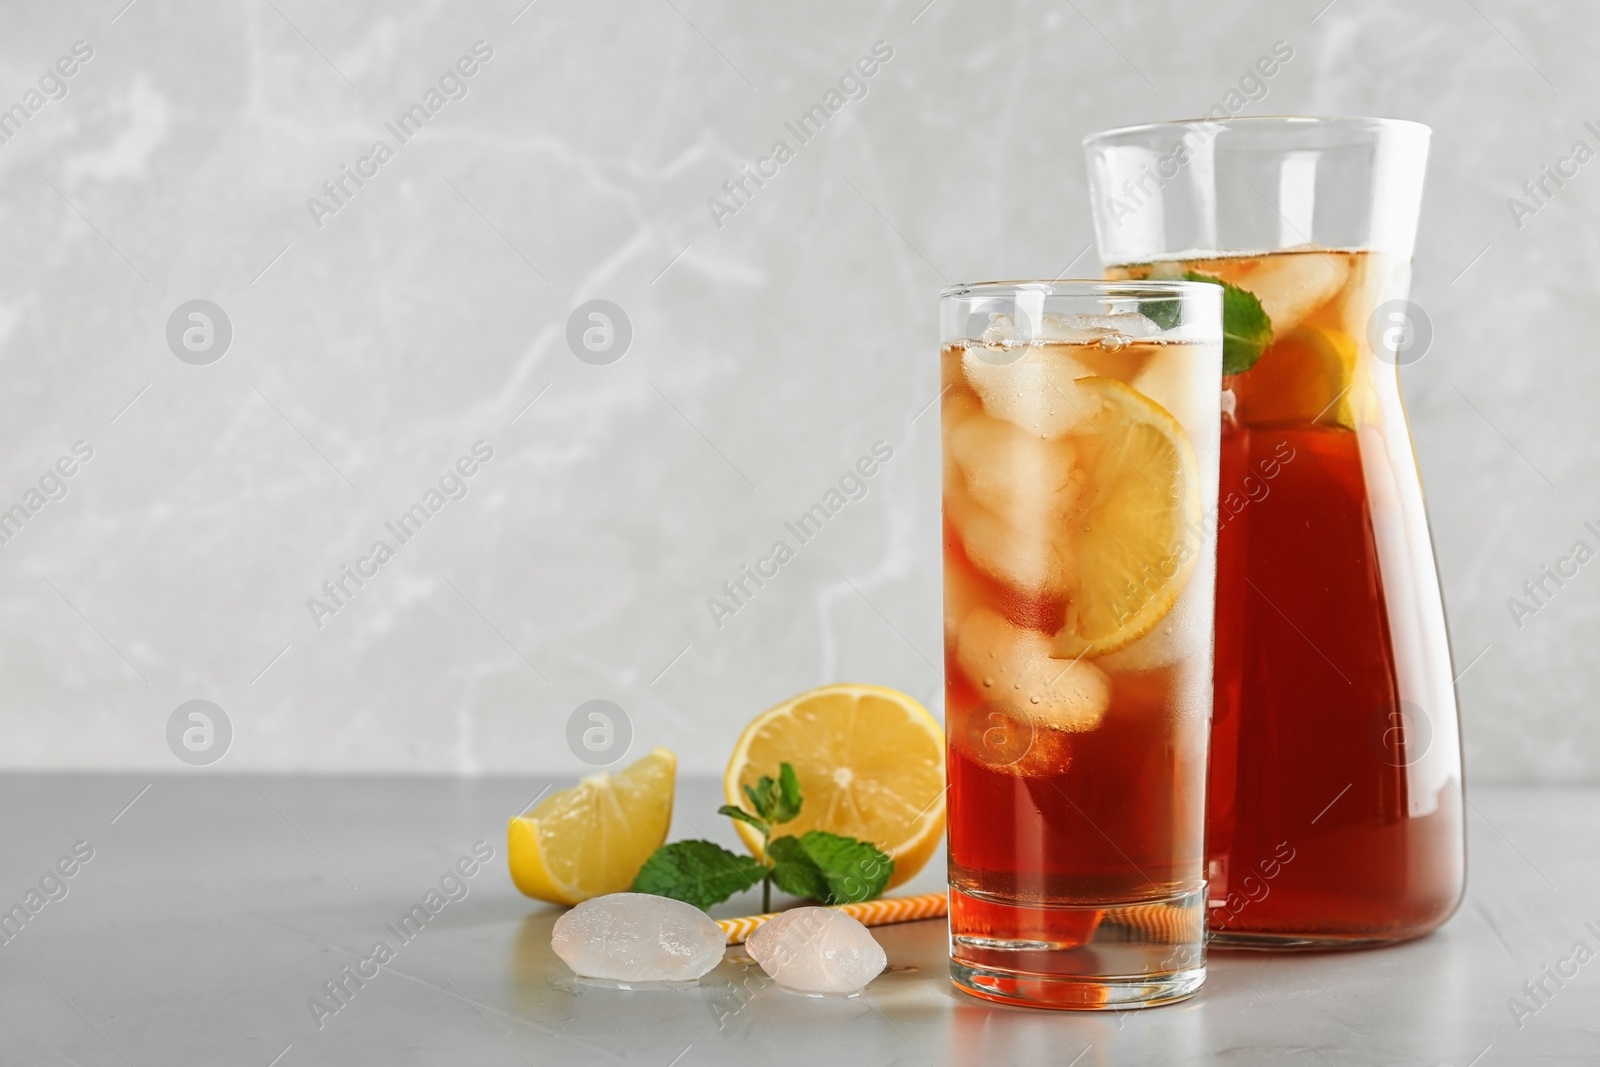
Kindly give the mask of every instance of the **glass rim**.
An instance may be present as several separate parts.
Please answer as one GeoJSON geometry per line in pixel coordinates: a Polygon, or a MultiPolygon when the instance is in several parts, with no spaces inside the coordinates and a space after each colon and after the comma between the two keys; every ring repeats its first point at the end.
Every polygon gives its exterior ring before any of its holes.
{"type": "Polygon", "coordinates": [[[1205,290],[1215,290],[1220,296],[1221,288],[1214,283],[1183,280],[1098,279],[1014,280],[999,280],[952,284],[940,290],[940,299],[974,296],[985,297],[1018,292],[1039,292],[1046,296],[1077,297],[1114,297],[1124,299],[1170,299],[1188,294],[1198,295],[1205,290]]]}
{"type": "Polygon", "coordinates": [[[1421,122],[1407,119],[1361,116],[1264,115],[1260,116],[1200,117],[1159,121],[1114,127],[1086,135],[1081,142],[1084,147],[1120,140],[1164,129],[1206,127],[1247,127],[1318,128],[1403,132],[1432,138],[1432,128],[1421,122]]]}

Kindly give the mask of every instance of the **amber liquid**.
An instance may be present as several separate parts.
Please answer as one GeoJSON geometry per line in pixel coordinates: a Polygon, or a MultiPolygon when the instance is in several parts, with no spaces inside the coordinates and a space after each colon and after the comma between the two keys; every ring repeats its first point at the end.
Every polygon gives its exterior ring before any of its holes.
{"type": "MultiPolygon", "coordinates": [[[[964,892],[951,894],[951,928],[969,936],[1048,944],[1054,949],[1087,943],[1105,919],[1105,911],[1073,905],[1117,901],[1131,904],[1175,896],[1201,883],[1203,814],[1200,803],[1206,767],[1204,721],[1189,729],[1175,728],[1170,714],[1173,671],[1157,671],[1114,678],[1110,723],[1090,732],[1034,743],[1054,746],[1055,771],[1022,777],[974,756],[976,732],[996,728],[983,695],[962,679],[958,664],[946,662],[946,714],[951,740],[947,762],[949,779],[948,832],[951,885],[964,892]]],[[[1025,956],[1012,951],[1003,958],[1008,965],[1031,969],[1025,956]]],[[[947,542],[947,553],[959,557],[960,547],[947,542]]]]}
{"type": "MultiPolygon", "coordinates": [[[[1035,741],[1036,753],[1050,746],[1053,766],[1050,773],[1022,775],[984,760],[976,733],[997,726],[988,716],[986,696],[965,680],[954,660],[946,663],[950,858],[953,883],[986,895],[1047,903],[1148,899],[1196,885],[1202,868],[1202,815],[1199,804],[1206,767],[1204,728],[1174,728],[1172,688],[1181,683],[1172,669],[1112,676],[1112,699],[1104,724],[1094,730],[1035,741]]],[[[958,543],[946,542],[947,561],[968,568],[958,543]]]]}
{"type": "MultiPolygon", "coordinates": [[[[1154,630],[1117,653],[1068,658],[1045,652],[1080,594],[1032,589],[1006,566],[1034,558],[976,544],[982,524],[961,528],[977,507],[960,503],[967,491],[1008,473],[1016,495],[1043,499],[1058,488],[1017,452],[995,451],[981,473],[965,471],[951,444],[967,419],[998,425],[963,372],[960,348],[944,352],[946,710],[951,931],[957,963],[1006,975],[1068,977],[1064,987],[993,975],[964,987],[978,995],[1065,1007],[1104,1007],[1106,992],[1092,980],[1102,975],[1163,977],[1200,966],[1204,917],[1204,792],[1210,687],[1214,544],[1195,537],[1195,562],[1170,613],[1154,630]],[[1094,678],[1092,707],[1053,703],[1055,678],[1094,678]],[[996,621],[977,635],[968,626],[976,615],[996,621]]],[[[1219,460],[1213,398],[1220,350],[1177,344],[1132,344],[1111,352],[1068,345],[1044,347],[1041,355],[1120,382],[1173,410],[1197,456],[1200,483],[1213,478],[1219,460]]],[[[1049,526],[1008,528],[1013,547],[1041,537],[1063,543],[1093,523],[1078,512],[1049,526]]],[[[1094,430],[1066,434],[1081,460],[1096,450],[1103,459],[1078,471],[1116,471],[1129,461],[1112,454],[1094,430]]],[[[1027,394],[1045,406],[1069,403],[1019,370],[1027,394]]],[[[1081,498],[1114,490],[1087,472],[1081,498]]],[[[1208,486],[1197,487],[1207,509],[1215,504],[1208,486]]]]}
{"type": "MultiPolygon", "coordinates": [[[[1207,819],[1210,930],[1220,943],[1334,945],[1409,938],[1432,931],[1454,912],[1464,889],[1464,832],[1457,719],[1448,645],[1421,496],[1393,367],[1371,354],[1365,328],[1374,306],[1404,290],[1404,275],[1371,253],[1325,254],[1348,278],[1290,334],[1275,341],[1250,372],[1224,380],[1236,403],[1223,422],[1218,544],[1216,663],[1207,819]]],[[[1187,266],[1246,286],[1271,287],[1272,261],[1319,252],[1192,261],[1187,266]]]]}

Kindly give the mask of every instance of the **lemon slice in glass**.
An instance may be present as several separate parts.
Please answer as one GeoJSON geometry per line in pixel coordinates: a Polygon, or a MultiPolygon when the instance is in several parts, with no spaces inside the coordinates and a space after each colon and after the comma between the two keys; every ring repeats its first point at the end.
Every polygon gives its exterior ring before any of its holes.
{"type": "Polygon", "coordinates": [[[1201,499],[1199,469],[1194,450],[1181,426],[1165,409],[1124,383],[1111,378],[1090,377],[1074,383],[1088,402],[1088,428],[1075,436],[1086,477],[1078,511],[1067,521],[1078,573],[1063,627],[1054,638],[1054,655],[1062,658],[1095,657],[1116,651],[1150,632],[1173,608],[1188,579],[1200,548],[1201,499]]]}
{"type": "Polygon", "coordinates": [[[1304,325],[1273,342],[1249,372],[1233,380],[1241,418],[1252,426],[1317,424],[1354,428],[1355,392],[1352,388],[1357,360],[1356,345],[1345,333],[1304,325]]]}

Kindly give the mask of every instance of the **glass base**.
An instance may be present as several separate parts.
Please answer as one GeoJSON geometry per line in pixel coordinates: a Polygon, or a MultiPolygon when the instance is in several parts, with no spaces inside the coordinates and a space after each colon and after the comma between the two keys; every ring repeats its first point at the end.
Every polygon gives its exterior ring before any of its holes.
{"type": "Polygon", "coordinates": [[[952,887],[950,891],[951,978],[959,990],[988,1000],[1022,1006],[1070,1010],[1125,1010],[1172,1003],[1193,996],[1204,982],[1204,888],[1162,899],[1095,907],[1001,900],[952,887]]]}
{"type": "Polygon", "coordinates": [[[1094,978],[1038,974],[969,967],[952,959],[950,969],[953,984],[963,992],[991,1001],[1027,1007],[1064,1010],[1127,1010],[1159,1006],[1191,998],[1206,980],[1205,967],[1176,972],[1156,978],[1144,977],[1094,978]]]}
{"type": "Polygon", "coordinates": [[[1207,944],[1214,949],[1229,950],[1295,952],[1355,950],[1388,946],[1412,939],[1415,935],[1395,937],[1348,937],[1218,931],[1211,931],[1207,944]]]}

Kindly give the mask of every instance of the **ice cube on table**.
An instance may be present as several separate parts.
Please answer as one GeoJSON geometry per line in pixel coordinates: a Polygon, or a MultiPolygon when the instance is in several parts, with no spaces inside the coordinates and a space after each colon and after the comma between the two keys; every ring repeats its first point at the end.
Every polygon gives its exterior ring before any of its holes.
{"type": "Polygon", "coordinates": [[[797,992],[816,994],[849,994],[858,992],[884,970],[887,956],[865,926],[852,916],[833,908],[811,906],[791,909],[758,927],[746,940],[746,951],[778,985],[797,992]]]}
{"type": "Polygon", "coordinates": [[[722,929],[701,910],[684,902],[649,894],[615,893],[582,902],[556,920],[552,934],[552,949],[578,976],[628,982],[684,981],[697,979],[713,969],[723,958],[727,939],[722,929]]]}

